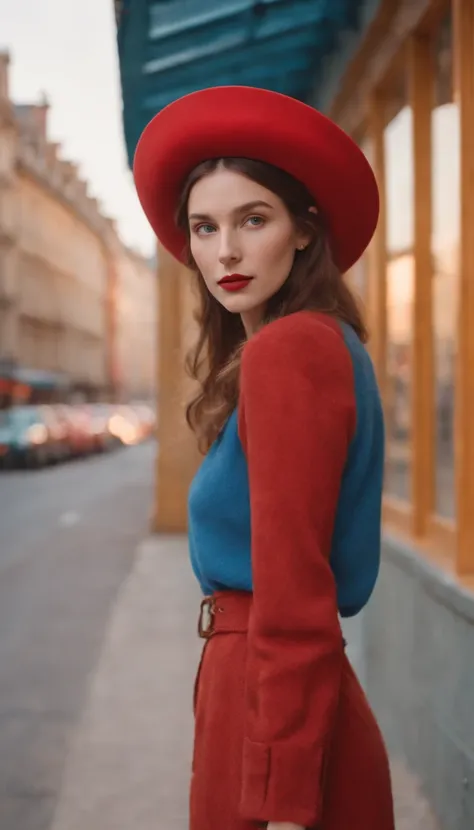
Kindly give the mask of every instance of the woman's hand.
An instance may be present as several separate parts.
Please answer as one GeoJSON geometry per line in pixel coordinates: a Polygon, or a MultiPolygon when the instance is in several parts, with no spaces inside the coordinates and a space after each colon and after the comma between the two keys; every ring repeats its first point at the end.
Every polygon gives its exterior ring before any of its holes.
{"type": "Polygon", "coordinates": [[[306,830],[303,826],[288,822],[270,822],[267,826],[267,830],[306,830]]]}

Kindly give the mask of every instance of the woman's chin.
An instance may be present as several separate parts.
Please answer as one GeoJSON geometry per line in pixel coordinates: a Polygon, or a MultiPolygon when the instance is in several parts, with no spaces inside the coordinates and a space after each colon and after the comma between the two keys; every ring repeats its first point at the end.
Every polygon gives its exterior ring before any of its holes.
{"type": "Polygon", "coordinates": [[[221,300],[220,302],[223,307],[230,313],[241,313],[246,307],[242,302],[234,301],[221,300]]]}
{"type": "Polygon", "coordinates": [[[221,299],[221,303],[230,313],[242,313],[249,312],[261,306],[262,302],[263,301],[241,295],[242,296],[231,296],[221,299]]]}

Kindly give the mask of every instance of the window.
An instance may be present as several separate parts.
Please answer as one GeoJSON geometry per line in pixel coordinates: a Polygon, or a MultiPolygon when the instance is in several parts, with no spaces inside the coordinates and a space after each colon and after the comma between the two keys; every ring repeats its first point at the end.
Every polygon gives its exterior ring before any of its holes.
{"type": "MultiPolygon", "coordinates": [[[[347,282],[356,297],[360,301],[364,314],[367,310],[369,284],[369,277],[368,256],[366,251],[359,260],[355,263],[347,274],[347,282]]],[[[356,138],[356,142],[372,166],[373,163],[373,151],[372,142],[366,136],[362,136],[359,140],[356,138]]]]}
{"type": "Polygon", "coordinates": [[[385,487],[387,494],[409,502],[411,496],[411,440],[412,410],[411,403],[412,381],[412,347],[414,286],[413,281],[413,176],[412,111],[409,105],[404,75],[402,73],[387,100],[388,121],[384,133],[384,145],[386,189],[387,237],[387,368],[386,404],[387,448],[385,487]]]}
{"type": "MultiPolygon", "coordinates": [[[[474,325],[474,293],[470,279],[474,254],[472,163],[474,51],[472,47],[474,28],[472,2],[442,0],[429,5],[414,29],[410,27],[404,44],[371,89],[370,99],[360,109],[359,130],[367,130],[373,142],[375,163],[384,209],[378,233],[369,251],[369,330],[374,333],[376,366],[380,379],[386,417],[386,454],[384,520],[389,529],[411,536],[424,555],[432,550],[437,562],[471,580],[474,573],[474,441],[473,437],[474,377],[472,349],[474,325]]],[[[356,120],[348,104],[347,119],[350,125],[356,120]]]]}
{"type": "Polygon", "coordinates": [[[459,296],[460,173],[459,105],[454,101],[453,84],[452,16],[448,14],[436,33],[433,44],[435,73],[434,84],[434,102],[431,124],[432,150],[432,219],[433,309],[435,420],[435,512],[439,517],[451,519],[455,518],[454,475],[454,403],[455,369],[457,350],[457,319],[459,296]]]}

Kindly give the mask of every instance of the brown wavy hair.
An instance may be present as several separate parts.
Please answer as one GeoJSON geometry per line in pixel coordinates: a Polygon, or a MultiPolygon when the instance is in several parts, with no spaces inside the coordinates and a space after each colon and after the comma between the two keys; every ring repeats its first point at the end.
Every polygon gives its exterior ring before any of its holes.
{"type": "Polygon", "coordinates": [[[281,288],[268,300],[262,325],[280,317],[303,310],[315,310],[335,317],[351,325],[363,343],[367,341],[367,333],[359,306],[333,260],[322,213],[309,212],[309,208],[315,205],[314,199],[304,185],[282,170],[264,162],[242,158],[209,159],[198,165],[190,174],[184,184],[176,216],[177,224],[187,235],[187,265],[196,275],[200,303],[195,318],[199,325],[198,341],[186,357],[186,371],[198,384],[197,392],[186,407],[186,420],[196,435],[200,451],[205,454],[219,434],[238,401],[241,352],[246,340],[246,334],[239,314],[229,312],[210,294],[191,254],[188,215],[188,202],[191,190],[200,179],[220,168],[240,173],[274,193],[283,201],[297,228],[311,231],[311,240],[303,252],[297,251],[289,276],[281,288]]]}

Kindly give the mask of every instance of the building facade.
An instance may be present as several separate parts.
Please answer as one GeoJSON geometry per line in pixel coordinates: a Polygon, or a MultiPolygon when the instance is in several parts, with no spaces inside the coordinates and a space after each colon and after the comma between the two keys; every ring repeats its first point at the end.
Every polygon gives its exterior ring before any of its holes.
{"type": "Polygon", "coordinates": [[[116,291],[115,316],[115,366],[117,398],[122,401],[133,400],[154,401],[156,396],[158,299],[157,288],[156,266],[136,252],[126,247],[116,235],[113,247],[113,262],[116,291]]]}
{"type": "Polygon", "coordinates": [[[327,64],[326,90],[317,89],[312,103],[324,107],[357,140],[374,167],[380,188],[382,209],[379,226],[372,245],[349,277],[363,295],[371,334],[371,348],[384,401],[387,433],[384,505],[384,544],[380,581],[363,619],[366,685],[393,753],[404,757],[419,780],[442,830],[468,830],[474,823],[474,719],[472,714],[474,639],[474,436],[472,415],[474,400],[474,166],[472,148],[474,133],[474,4],[465,0],[425,0],[389,2],[381,2],[374,21],[350,47],[350,56],[341,52],[327,64]],[[328,100],[327,87],[335,91],[328,100]]]}
{"type": "Polygon", "coordinates": [[[123,246],[111,220],[104,216],[74,164],[60,157],[58,146],[48,140],[48,104],[16,106],[10,99],[8,85],[8,54],[0,55],[0,365],[4,379],[9,373],[25,381],[20,388],[35,386],[37,380],[56,394],[93,399],[115,398],[139,390],[149,397],[154,389],[153,355],[148,356],[148,348],[153,349],[156,325],[156,312],[154,299],[155,271],[144,260],[123,246]],[[141,347],[145,353],[142,366],[136,358],[136,373],[131,371],[131,362],[141,347]],[[143,325],[140,348],[137,343],[140,321],[143,325]],[[153,327],[151,339],[145,343],[146,333],[153,327]],[[125,374],[122,379],[119,373],[121,363],[125,374]]]}

